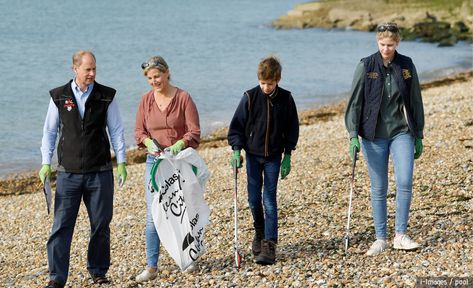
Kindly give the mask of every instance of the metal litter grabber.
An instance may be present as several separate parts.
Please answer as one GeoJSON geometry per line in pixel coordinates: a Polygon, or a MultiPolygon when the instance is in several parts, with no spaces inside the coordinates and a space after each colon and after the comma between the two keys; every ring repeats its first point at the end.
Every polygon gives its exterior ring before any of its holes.
{"type": "Polygon", "coordinates": [[[240,268],[241,264],[241,257],[239,249],[238,238],[238,218],[237,197],[237,192],[238,176],[237,159],[233,160],[233,164],[234,186],[234,255],[236,268],[240,268]]]}
{"type": "Polygon", "coordinates": [[[345,253],[347,253],[349,242],[350,222],[351,218],[352,202],[353,194],[355,183],[355,169],[357,157],[358,150],[356,146],[355,145],[353,153],[352,166],[351,180],[350,184],[349,205],[347,215],[347,223],[346,230],[344,238],[345,249],[345,253]]]}

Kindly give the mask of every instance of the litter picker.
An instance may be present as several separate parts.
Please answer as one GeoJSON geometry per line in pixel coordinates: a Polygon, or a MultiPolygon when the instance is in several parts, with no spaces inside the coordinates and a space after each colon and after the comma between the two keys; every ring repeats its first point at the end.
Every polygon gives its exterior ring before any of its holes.
{"type": "Polygon", "coordinates": [[[237,198],[237,194],[238,174],[237,159],[235,159],[234,161],[233,159],[233,163],[234,187],[234,250],[235,264],[237,268],[240,268],[241,264],[241,257],[239,249],[238,240],[238,217],[237,198]]]}
{"type": "Polygon", "coordinates": [[[349,242],[350,222],[351,218],[352,202],[353,194],[355,183],[355,169],[357,157],[358,150],[356,146],[355,146],[353,150],[352,168],[351,179],[350,188],[349,201],[349,205],[347,215],[347,223],[346,230],[344,238],[345,249],[345,253],[347,253],[349,242]]]}
{"type": "Polygon", "coordinates": [[[160,153],[163,153],[164,150],[160,144],[156,139],[152,138],[153,143],[155,144],[158,150],[157,152],[159,156],[160,153]]]}

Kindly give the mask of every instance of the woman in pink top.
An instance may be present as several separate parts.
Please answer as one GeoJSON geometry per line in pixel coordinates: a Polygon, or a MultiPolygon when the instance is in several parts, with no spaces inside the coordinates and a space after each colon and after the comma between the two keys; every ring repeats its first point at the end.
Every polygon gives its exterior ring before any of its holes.
{"type": "Polygon", "coordinates": [[[146,229],[145,233],[146,239],[147,267],[143,272],[136,276],[136,282],[144,282],[155,279],[157,275],[157,267],[159,255],[160,241],[152,219],[151,211],[152,197],[149,185],[151,171],[158,149],[153,140],[154,138],[164,150],[168,146],[172,154],[176,154],[187,147],[197,148],[200,141],[200,126],[197,108],[188,92],[174,86],[170,82],[170,71],[166,62],[161,56],[154,56],[142,65],[143,73],[152,89],[142,96],[136,116],[135,133],[135,139],[138,146],[142,148],[146,147],[148,151],[145,174],[145,190],[147,209],[146,229]]]}

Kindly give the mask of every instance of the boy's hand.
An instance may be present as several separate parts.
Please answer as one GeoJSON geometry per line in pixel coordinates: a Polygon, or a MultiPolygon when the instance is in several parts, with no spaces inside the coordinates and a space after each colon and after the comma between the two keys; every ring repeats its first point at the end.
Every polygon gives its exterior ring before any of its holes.
{"type": "Polygon", "coordinates": [[[285,179],[289,174],[291,170],[291,155],[289,154],[285,154],[281,164],[281,179],[285,179]]]}
{"type": "Polygon", "coordinates": [[[232,156],[230,160],[230,165],[233,167],[236,159],[236,168],[241,168],[242,166],[242,161],[241,154],[240,150],[234,150],[232,156]]]}

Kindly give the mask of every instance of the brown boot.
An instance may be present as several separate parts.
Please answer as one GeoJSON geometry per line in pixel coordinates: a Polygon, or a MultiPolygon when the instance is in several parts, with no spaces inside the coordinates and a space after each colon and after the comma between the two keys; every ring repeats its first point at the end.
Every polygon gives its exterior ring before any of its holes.
{"type": "Polygon", "coordinates": [[[273,265],[275,262],[276,243],[270,240],[262,240],[261,243],[261,252],[255,259],[257,264],[266,265],[273,265]]]}
{"type": "Polygon", "coordinates": [[[255,229],[255,233],[254,238],[252,244],[252,252],[255,257],[259,255],[261,252],[261,242],[264,238],[264,230],[259,229],[255,229]]]}

